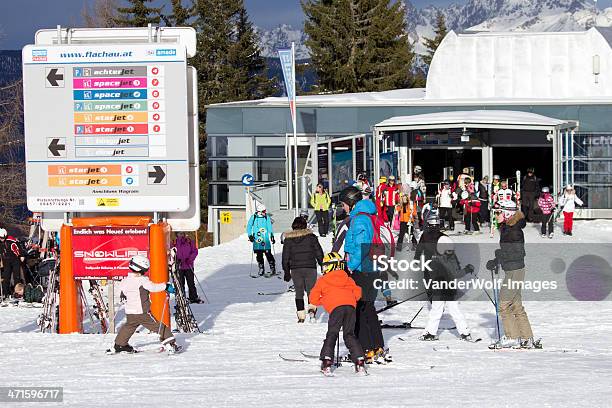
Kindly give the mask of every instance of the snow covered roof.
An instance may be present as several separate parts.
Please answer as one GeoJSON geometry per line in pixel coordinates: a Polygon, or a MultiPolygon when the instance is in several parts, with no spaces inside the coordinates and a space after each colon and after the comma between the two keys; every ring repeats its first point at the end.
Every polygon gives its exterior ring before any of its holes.
{"type": "Polygon", "coordinates": [[[576,122],[566,121],[528,112],[501,110],[474,110],[472,111],[453,111],[405,116],[399,116],[390,118],[378,123],[375,127],[381,130],[387,130],[400,127],[403,129],[416,128],[422,129],[427,128],[459,128],[463,127],[470,128],[504,128],[508,126],[515,128],[543,129],[556,127],[561,128],[571,128],[576,126],[576,122]]]}
{"type": "MultiPolygon", "coordinates": [[[[302,106],[341,105],[339,106],[354,105],[370,105],[378,103],[396,103],[400,102],[422,100],[425,95],[425,88],[414,88],[410,89],[398,89],[379,92],[348,93],[340,94],[331,94],[311,95],[297,96],[297,105],[302,106]]],[[[268,97],[263,99],[247,101],[243,101],[215,104],[210,106],[239,106],[243,105],[254,106],[287,106],[288,100],[286,96],[281,97],[268,97]]]]}
{"type": "Polygon", "coordinates": [[[555,99],[570,98],[612,97],[612,30],[598,27],[581,32],[489,32],[461,33],[449,32],[436,51],[427,77],[426,99],[515,98],[555,99]],[[599,61],[599,75],[594,73],[597,57],[599,61]]]}

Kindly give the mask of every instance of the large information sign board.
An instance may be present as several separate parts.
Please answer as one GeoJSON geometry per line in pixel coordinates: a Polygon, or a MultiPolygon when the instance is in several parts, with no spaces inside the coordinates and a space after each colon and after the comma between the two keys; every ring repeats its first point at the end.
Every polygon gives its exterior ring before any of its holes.
{"type": "Polygon", "coordinates": [[[24,110],[25,123],[28,208],[32,211],[65,212],[186,211],[189,204],[187,79],[185,48],[179,45],[150,43],[126,45],[82,45],[26,46],[23,50],[24,110]]]}

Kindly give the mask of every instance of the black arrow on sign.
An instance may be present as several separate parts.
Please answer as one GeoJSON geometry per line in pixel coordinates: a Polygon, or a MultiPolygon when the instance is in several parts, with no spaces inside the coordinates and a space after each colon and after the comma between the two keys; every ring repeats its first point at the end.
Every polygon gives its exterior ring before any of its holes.
{"type": "Polygon", "coordinates": [[[65,149],[65,144],[59,144],[60,139],[56,138],[54,138],[49,145],[48,148],[54,156],[58,157],[61,154],[58,152],[66,150],[65,149]]]}
{"type": "Polygon", "coordinates": [[[58,69],[56,68],[52,68],[54,69],[50,69],[49,73],[46,78],[51,85],[55,87],[59,86],[58,82],[56,81],[63,81],[64,79],[64,75],[62,74],[58,74],[58,69]]]}
{"type": "Polygon", "coordinates": [[[153,184],[157,184],[161,183],[164,179],[166,175],[164,171],[161,166],[159,166],[155,165],[156,166],[153,166],[154,170],[153,172],[149,171],[148,173],[148,177],[150,178],[154,178],[153,184]]]}

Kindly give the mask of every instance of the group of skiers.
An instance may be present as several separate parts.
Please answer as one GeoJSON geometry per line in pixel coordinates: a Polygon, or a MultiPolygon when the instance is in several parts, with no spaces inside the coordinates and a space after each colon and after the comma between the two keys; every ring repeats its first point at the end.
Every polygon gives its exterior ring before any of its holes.
{"type": "Polygon", "coordinates": [[[7,299],[13,294],[13,290],[16,285],[25,283],[22,274],[22,264],[25,260],[25,255],[17,240],[7,233],[6,229],[0,227],[0,276],[1,280],[0,293],[0,301],[7,299]]]}

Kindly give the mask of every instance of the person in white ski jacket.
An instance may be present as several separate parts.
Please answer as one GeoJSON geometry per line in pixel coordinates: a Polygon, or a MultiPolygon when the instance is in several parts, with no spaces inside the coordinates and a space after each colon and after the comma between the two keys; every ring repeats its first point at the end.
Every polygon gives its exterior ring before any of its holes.
{"type": "MultiPolygon", "coordinates": [[[[120,329],[116,337],[114,348],[116,353],[122,352],[135,353],[134,348],[129,345],[129,340],[139,326],[142,325],[150,331],[159,334],[161,343],[165,350],[172,353],[181,351],[181,347],[177,345],[169,327],[157,320],[150,312],[151,303],[149,297],[149,292],[160,292],[166,290],[173,292],[174,288],[168,283],[154,283],[144,274],[150,269],[150,262],[145,256],[137,255],[130,260],[129,266],[130,272],[118,285],[122,299],[125,298],[125,306],[126,322],[120,329]]],[[[171,313],[167,309],[165,313],[171,313]]]]}
{"type": "Polygon", "coordinates": [[[576,195],[574,187],[572,185],[568,185],[565,189],[564,194],[559,200],[559,205],[562,209],[564,219],[563,234],[571,236],[573,227],[573,217],[576,205],[583,206],[583,201],[579,198],[576,195]]]}

